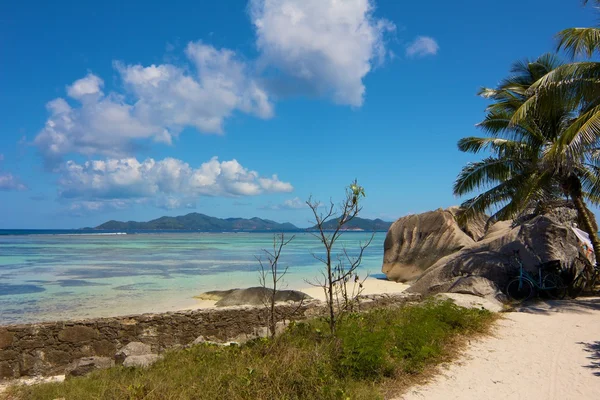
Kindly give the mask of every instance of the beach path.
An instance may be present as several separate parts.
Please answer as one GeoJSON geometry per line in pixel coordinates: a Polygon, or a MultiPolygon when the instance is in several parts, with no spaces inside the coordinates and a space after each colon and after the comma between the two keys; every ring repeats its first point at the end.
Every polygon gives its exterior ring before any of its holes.
{"type": "Polygon", "coordinates": [[[443,366],[439,374],[424,385],[412,387],[396,400],[481,399],[526,399],[567,400],[600,399],[600,298],[584,298],[576,300],[550,301],[524,306],[514,312],[504,314],[491,336],[472,341],[463,354],[454,362],[443,366]]]}

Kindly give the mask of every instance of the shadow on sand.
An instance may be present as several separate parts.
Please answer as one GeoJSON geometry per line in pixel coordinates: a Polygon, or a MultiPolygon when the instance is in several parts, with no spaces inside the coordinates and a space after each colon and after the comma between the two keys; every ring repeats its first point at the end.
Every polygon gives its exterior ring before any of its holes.
{"type": "MultiPolygon", "coordinates": [[[[540,300],[540,299],[525,303],[515,307],[513,311],[518,312],[545,315],[550,315],[556,313],[563,313],[588,314],[596,311],[600,311],[600,297],[581,297],[576,299],[554,300],[540,300]]],[[[577,342],[587,354],[586,358],[590,361],[588,365],[584,365],[584,368],[591,369],[593,375],[600,377],[600,340],[593,342],[577,342]]]]}
{"type": "Polygon", "coordinates": [[[513,311],[518,312],[537,314],[548,314],[564,312],[586,314],[595,311],[600,311],[600,297],[593,297],[587,298],[581,297],[583,298],[559,300],[536,300],[516,306],[513,311]]]}
{"type": "Polygon", "coordinates": [[[596,376],[600,377],[600,341],[599,341],[589,343],[579,342],[579,344],[583,345],[584,350],[590,354],[586,357],[590,360],[590,364],[584,367],[594,370],[592,373],[596,376]]]}

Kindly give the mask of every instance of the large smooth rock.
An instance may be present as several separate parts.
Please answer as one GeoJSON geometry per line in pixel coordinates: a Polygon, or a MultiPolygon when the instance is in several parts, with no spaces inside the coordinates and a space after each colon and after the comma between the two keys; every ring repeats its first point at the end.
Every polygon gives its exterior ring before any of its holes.
{"type": "MultiPolygon", "coordinates": [[[[479,241],[485,236],[488,226],[489,217],[484,214],[477,214],[476,216],[466,221],[458,221],[458,225],[461,230],[475,241],[479,241]]],[[[454,206],[447,209],[454,216],[456,220],[460,211],[460,207],[454,206]]]]}
{"type": "MultiPolygon", "coordinates": [[[[390,280],[401,281],[413,280],[442,258],[474,244],[475,240],[464,232],[455,220],[456,208],[446,210],[440,209],[420,214],[403,217],[394,222],[388,232],[384,244],[384,257],[382,271],[390,280]]],[[[471,231],[474,236],[479,236],[479,232],[474,226],[471,231]]]]}
{"type": "Polygon", "coordinates": [[[572,265],[576,258],[582,256],[577,238],[568,224],[563,223],[552,217],[543,215],[535,217],[514,228],[509,220],[500,222],[493,225],[482,240],[455,253],[442,258],[428,269],[407,291],[427,295],[448,292],[503,299],[502,291],[510,278],[516,276],[518,266],[513,260],[513,250],[518,250],[525,269],[537,274],[537,267],[540,263],[557,260],[565,267],[572,265]]]}
{"type": "Polygon", "coordinates": [[[106,369],[115,366],[115,361],[108,357],[85,357],[77,360],[67,367],[66,376],[72,377],[81,376],[85,375],[93,371],[102,369],[106,369]]]}
{"type": "MultiPolygon", "coordinates": [[[[244,305],[262,305],[269,300],[272,293],[272,289],[261,287],[253,287],[245,289],[234,289],[223,291],[214,291],[206,292],[196,298],[205,299],[218,300],[216,304],[217,307],[244,305]]],[[[292,290],[281,290],[276,293],[275,298],[276,302],[286,302],[290,301],[295,302],[311,299],[311,297],[301,292],[292,290]]]]}
{"type": "Polygon", "coordinates": [[[130,342],[122,348],[116,352],[114,357],[118,364],[123,363],[125,359],[131,356],[140,356],[145,355],[153,353],[152,352],[151,346],[140,342],[130,342]]]}

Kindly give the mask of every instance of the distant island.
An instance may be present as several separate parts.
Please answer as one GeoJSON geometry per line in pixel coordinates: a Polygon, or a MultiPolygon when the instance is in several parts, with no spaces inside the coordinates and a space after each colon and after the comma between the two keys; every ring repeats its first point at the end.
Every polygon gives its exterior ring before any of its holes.
{"type": "Polygon", "coordinates": [[[278,223],[274,221],[265,219],[257,218],[246,219],[242,218],[228,218],[224,219],[213,217],[198,213],[191,213],[183,216],[171,217],[165,216],[146,222],[142,222],[130,221],[124,222],[112,220],[93,228],[99,230],[125,231],[140,230],[177,230],[218,231],[297,231],[302,230],[291,223],[278,223]]]}
{"type": "MultiPolygon", "coordinates": [[[[133,231],[156,230],[189,230],[209,232],[240,231],[305,231],[290,223],[279,223],[271,220],[254,217],[249,219],[241,218],[229,218],[223,219],[209,216],[199,213],[191,213],[186,215],[173,217],[164,216],[147,222],[127,221],[127,222],[112,220],[90,229],[113,231],[133,231]]],[[[387,231],[392,224],[379,219],[371,220],[355,217],[343,230],[387,231]]],[[[326,230],[335,229],[338,220],[330,220],[325,225],[326,230]]],[[[307,230],[315,230],[315,226],[307,230]]]]}
{"type": "MultiPolygon", "coordinates": [[[[393,222],[387,222],[380,219],[367,219],[356,217],[349,222],[344,225],[343,230],[348,231],[388,231],[392,223],[393,222]]],[[[328,221],[324,225],[325,230],[333,230],[337,227],[338,219],[333,219],[328,221]]],[[[307,230],[316,230],[317,226],[315,225],[307,230]]]]}

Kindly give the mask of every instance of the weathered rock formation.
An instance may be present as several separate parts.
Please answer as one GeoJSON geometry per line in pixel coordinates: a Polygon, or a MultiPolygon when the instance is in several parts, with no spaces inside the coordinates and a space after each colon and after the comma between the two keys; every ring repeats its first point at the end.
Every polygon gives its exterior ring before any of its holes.
{"type": "Polygon", "coordinates": [[[416,278],[440,259],[456,252],[475,243],[474,237],[478,239],[484,234],[485,224],[482,218],[468,224],[464,232],[456,221],[455,217],[458,207],[447,209],[440,209],[420,214],[403,217],[394,222],[388,232],[384,244],[384,258],[382,270],[390,280],[401,281],[408,281],[416,278]]]}
{"type": "MultiPolygon", "coordinates": [[[[443,293],[461,293],[487,297],[503,298],[501,291],[509,279],[516,275],[518,265],[511,261],[514,257],[514,250],[518,250],[525,269],[535,272],[540,263],[558,260],[563,267],[574,266],[576,259],[584,257],[577,238],[571,229],[574,222],[572,213],[555,210],[545,215],[541,215],[525,218],[516,226],[510,221],[501,221],[492,225],[481,240],[464,246],[460,249],[441,258],[424,271],[421,275],[407,291],[424,295],[443,293]]],[[[432,253],[441,254],[436,249],[431,249],[432,253]]],[[[447,251],[448,247],[444,246],[442,251],[447,251]]],[[[446,221],[446,226],[452,225],[446,221]]],[[[419,248],[418,244],[412,248],[419,248]]],[[[384,260],[384,270],[386,265],[384,260]]]]}
{"type": "MultiPolygon", "coordinates": [[[[219,307],[245,305],[264,305],[268,300],[272,294],[272,289],[261,287],[253,287],[244,289],[233,289],[222,291],[209,291],[196,297],[204,300],[217,300],[216,306],[219,307]]],[[[301,292],[292,290],[279,290],[275,295],[275,302],[299,302],[303,300],[311,299],[311,297],[301,292]]]]}

